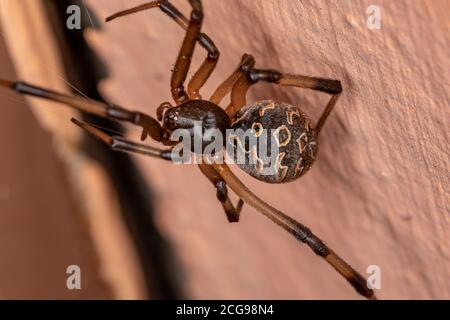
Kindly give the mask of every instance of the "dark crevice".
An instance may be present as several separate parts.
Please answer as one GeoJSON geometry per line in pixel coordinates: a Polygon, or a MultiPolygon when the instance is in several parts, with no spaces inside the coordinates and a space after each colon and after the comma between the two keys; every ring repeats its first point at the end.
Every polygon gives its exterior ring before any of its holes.
{"type": "MultiPolygon", "coordinates": [[[[128,229],[135,246],[144,275],[148,296],[152,299],[182,299],[183,295],[178,278],[179,268],[170,246],[156,227],[154,221],[153,195],[149,186],[143,178],[132,159],[126,154],[113,152],[95,139],[86,136],[84,149],[88,155],[97,161],[104,167],[110,178],[118,195],[124,222],[128,229]]],[[[43,2],[46,8],[51,26],[57,38],[60,51],[68,81],[90,98],[103,100],[97,89],[98,82],[108,76],[107,68],[100,60],[87,44],[83,35],[83,29],[92,28],[91,19],[96,29],[101,25],[91,10],[87,16],[86,9],[82,1],[72,0],[47,0],[43,2]],[[71,5],[78,5],[82,13],[82,30],[70,30],[66,28],[67,8],[71,5]]],[[[117,131],[121,130],[117,123],[87,114],[82,119],[90,123],[117,131]]],[[[67,126],[71,125],[67,118],[67,126]]]]}

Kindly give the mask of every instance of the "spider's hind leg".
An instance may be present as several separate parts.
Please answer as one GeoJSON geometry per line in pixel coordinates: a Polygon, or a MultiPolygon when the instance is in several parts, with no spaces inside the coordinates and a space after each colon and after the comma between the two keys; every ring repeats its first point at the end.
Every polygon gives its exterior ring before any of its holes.
{"type": "Polygon", "coordinates": [[[226,164],[216,164],[211,164],[212,170],[224,180],[235,193],[249,205],[253,207],[268,218],[294,236],[299,241],[307,245],[319,256],[325,260],[341,275],[351,284],[358,293],[370,299],[376,299],[374,291],[368,287],[366,279],[341,258],[332,250],[306,226],[297,221],[271,206],[258,197],[235,176],[226,164]]]}
{"type": "Polygon", "coordinates": [[[250,87],[260,81],[268,82],[284,86],[290,86],[315,90],[332,95],[328,103],[318,121],[315,129],[318,136],[329,115],[333,109],[342,91],[341,81],[337,80],[300,75],[283,73],[275,70],[268,70],[252,69],[248,72],[247,77],[241,77],[234,85],[231,94],[231,100],[232,102],[226,111],[230,115],[236,114],[241,108],[247,104],[246,99],[246,95],[250,87]]]}

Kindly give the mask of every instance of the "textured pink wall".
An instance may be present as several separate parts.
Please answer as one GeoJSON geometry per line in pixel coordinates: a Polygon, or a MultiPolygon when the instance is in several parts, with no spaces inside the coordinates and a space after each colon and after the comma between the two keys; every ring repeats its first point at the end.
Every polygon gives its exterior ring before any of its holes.
{"type": "MultiPolygon", "coordinates": [[[[366,9],[373,1],[279,0],[205,0],[205,32],[213,38],[222,53],[218,68],[203,91],[205,97],[235,68],[244,52],[255,55],[258,67],[340,79],[345,91],[322,133],[318,161],[304,178],[286,185],[265,185],[235,169],[238,176],[266,201],[309,226],[362,274],[370,264],[381,266],[381,287],[377,294],[382,299],[407,298],[450,298],[449,193],[449,82],[449,45],[448,0],[378,1],[381,11],[381,30],[370,30],[366,26],[366,9]]],[[[195,166],[176,166],[153,159],[137,157],[140,167],[156,192],[158,224],[172,244],[181,264],[179,278],[191,298],[285,298],[300,299],[323,298],[358,298],[357,294],[325,263],[253,209],[245,206],[240,224],[228,224],[211,186],[195,166]]],[[[0,288],[0,297],[71,297],[67,291],[60,292],[60,267],[77,257],[92,271],[91,286],[85,297],[113,297],[99,274],[98,258],[79,219],[80,215],[70,195],[63,193],[53,202],[47,190],[64,191],[66,179],[51,151],[50,138],[41,131],[25,109],[9,108],[0,121],[0,145],[9,151],[1,156],[0,207],[2,213],[0,282],[9,284],[0,288]],[[31,149],[23,148],[32,139],[40,146],[29,163],[31,149]],[[26,209],[26,204],[48,213],[42,219],[26,209]],[[39,180],[44,171],[48,189],[40,188],[39,180]],[[77,245],[75,251],[66,251],[70,244],[77,245]],[[4,182],[18,188],[7,189],[4,182]],[[50,266],[45,256],[54,259],[50,266]]],[[[169,87],[170,73],[183,37],[183,31],[156,9],[102,25],[101,31],[86,33],[86,39],[108,65],[111,77],[101,85],[102,92],[113,102],[154,115],[159,102],[171,100],[169,87]]],[[[310,91],[261,85],[251,91],[251,99],[271,98],[296,104],[316,120],[328,97],[310,91]]],[[[143,2],[138,0],[86,0],[92,12],[101,21],[109,14],[143,2]]],[[[22,70],[39,71],[37,59],[28,56],[22,70]]],[[[114,250],[102,243],[96,249],[107,248],[99,255],[119,262],[129,259],[111,259],[114,250]]],[[[110,263],[117,271],[111,279],[124,279],[122,264],[110,263]]],[[[188,14],[187,0],[173,0],[174,4],[188,14]]],[[[194,67],[204,58],[204,52],[197,49],[194,67]]],[[[138,139],[140,131],[130,126],[130,137],[138,139]]],[[[104,193],[103,204],[112,204],[104,193]]],[[[133,297],[137,294],[122,293],[121,297],[133,297]]],[[[85,186],[93,185],[86,174],[85,186]]],[[[41,73],[42,85],[49,75],[41,73]]],[[[13,19],[8,26],[18,28],[13,19]]],[[[13,75],[10,68],[2,76],[13,75]]],[[[102,228],[102,234],[108,236],[108,229],[102,228]]],[[[120,291],[120,280],[114,290],[120,291]]],[[[99,210],[108,210],[90,203],[99,210]]],[[[55,124],[69,120],[61,118],[55,124]]],[[[16,44],[25,38],[14,39],[16,44]]]]}
{"type": "MultiPolygon", "coordinates": [[[[372,1],[333,1],[255,0],[205,1],[204,5],[206,16],[203,30],[214,39],[222,53],[218,68],[204,90],[205,96],[235,68],[243,52],[254,54],[258,66],[305,74],[337,78],[343,82],[344,93],[323,132],[318,161],[307,176],[293,183],[279,186],[266,185],[239,173],[243,180],[265,200],[308,225],[363,273],[370,264],[380,265],[382,275],[382,288],[378,293],[380,298],[450,298],[449,199],[449,67],[448,1],[383,1],[378,1],[382,14],[381,30],[368,30],[366,9],[372,1]]],[[[156,188],[160,225],[171,240],[184,266],[182,278],[192,298],[357,298],[356,293],[321,260],[251,208],[245,207],[240,224],[229,225],[214,197],[215,191],[194,166],[176,166],[156,160],[139,157],[140,166],[156,188]]],[[[169,81],[171,69],[183,36],[182,30],[156,9],[106,24],[101,32],[88,34],[89,42],[108,64],[112,77],[100,87],[111,101],[153,114],[161,101],[170,101],[169,81]]],[[[315,120],[328,97],[313,92],[260,85],[251,95],[254,99],[268,97],[297,104],[315,120]]],[[[114,12],[141,3],[137,1],[96,0],[87,2],[100,20],[114,12]]],[[[175,4],[188,14],[187,1],[175,0],[175,4]]],[[[204,57],[204,52],[198,48],[194,66],[204,57]]],[[[138,131],[133,131],[133,137],[138,137],[138,131]]]]}

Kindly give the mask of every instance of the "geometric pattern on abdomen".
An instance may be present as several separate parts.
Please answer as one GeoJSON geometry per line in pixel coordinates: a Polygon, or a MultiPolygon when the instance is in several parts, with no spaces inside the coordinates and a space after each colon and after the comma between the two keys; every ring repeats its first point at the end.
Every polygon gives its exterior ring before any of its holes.
{"type": "Polygon", "coordinates": [[[231,124],[234,133],[227,135],[227,147],[228,153],[233,155],[233,159],[242,170],[259,180],[269,183],[284,183],[293,181],[306,173],[314,162],[317,151],[317,142],[315,132],[308,117],[296,107],[285,103],[275,102],[271,100],[264,100],[243,107],[233,118],[231,124]],[[237,159],[240,154],[241,158],[237,159]]]}

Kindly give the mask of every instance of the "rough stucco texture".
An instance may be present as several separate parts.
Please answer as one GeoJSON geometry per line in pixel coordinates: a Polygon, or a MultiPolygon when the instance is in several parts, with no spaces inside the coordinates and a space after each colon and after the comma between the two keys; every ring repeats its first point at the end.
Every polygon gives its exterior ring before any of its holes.
{"type": "MultiPolygon", "coordinates": [[[[239,172],[240,177],[260,196],[273,205],[308,225],[333,248],[363,273],[370,264],[381,267],[381,289],[378,293],[379,298],[450,298],[449,193],[449,91],[450,81],[448,1],[376,1],[381,9],[381,30],[369,30],[366,25],[368,1],[247,0],[205,1],[204,31],[214,39],[222,54],[217,70],[203,91],[205,97],[235,68],[244,52],[254,54],[259,67],[339,79],[343,82],[344,93],[322,133],[318,160],[308,175],[294,183],[283,185],[265,185],[239,172]]],[[[138,157],[141,168],[157,191],[158,220],[162,230],[171,240],[181,264],[180,278],[191,298],[356,298],[357,294],[325,263],[251,208],[245,207],[240,224],[228,225],[211,186],[193,165],[176,166],[153,159],[138,157]]],[[[159,103],[171,100],[169,87],[170,73],[183,37],[183,31],[156,9],[102,25],[101,30],[87,34],[90,44],[108,65],[111,77],[100,86],[110,101],[154,115],[159,103]]],[[[295,104],[316,120],[328,97],[310,91],[262,85],[251,91],[251,99],[271,98],[295,104]]],[[[113,12],[141,3],[141,1],[91,0],[86,2],[100,21],[113,12]]],[[[190,13],[186,1],[172,1],[186,14],[190,13]]],[[[205,54],[199,47],[193,65],[197,66],[205,54]]],[[[137,138],[139,133],[136,129],[131,135],[137,138]]]]}

